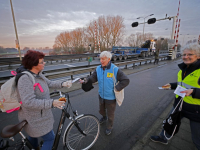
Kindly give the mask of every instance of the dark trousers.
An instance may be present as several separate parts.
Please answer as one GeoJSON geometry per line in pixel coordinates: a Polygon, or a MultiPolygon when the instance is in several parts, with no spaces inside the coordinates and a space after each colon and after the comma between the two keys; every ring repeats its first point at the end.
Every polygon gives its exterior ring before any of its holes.
{"type": "Polygon", "coordinates": [[[103,116],[107,116],[108,118],[108,122],[106,124],[107,129],[111,129],[113,126],[114,118],[114,114],[116,107],[116,100],[103,100],[99,95],[99,113],[103,116]]]}
{"type": "Polygon", "coordinates": [[[155,59],[154,64],[156,64],[157,63],[158,65],[159,59],[155,59]]]}

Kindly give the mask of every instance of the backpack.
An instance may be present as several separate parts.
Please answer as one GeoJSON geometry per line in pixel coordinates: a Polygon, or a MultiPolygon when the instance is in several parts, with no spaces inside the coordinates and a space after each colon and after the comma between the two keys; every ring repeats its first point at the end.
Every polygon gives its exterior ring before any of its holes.
{"type": "MultiPolygon", "coordinates": [[[[13,77],[7,81],[1,86],[0,95],[0,108],[2,112],[5,112],[10,113],[14,111],[19,110],[22,103],[19,95],[17,91],[17,86],[15,81],[15,77],[13,77]]],[[[31,73],[27,71],[23,71],[22,73],[24,73],[28,75],[31,79],[33,83],[33,84],[35,88],[35,81],[34,77],[31,73]]],[[[15,74],[14,74],[11,72],[13,75],[17,75],[15,74]]]]}

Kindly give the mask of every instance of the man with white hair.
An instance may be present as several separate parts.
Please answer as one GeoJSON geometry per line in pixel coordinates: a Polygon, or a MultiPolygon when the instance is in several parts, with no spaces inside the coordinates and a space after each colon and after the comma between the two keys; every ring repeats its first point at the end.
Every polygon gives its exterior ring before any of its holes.
{"type": "Polygon", "coordinates": [[[99,120],[101,125],[102,124],[104,123],[108,120],[107,124],[106,125],[106,129],[105,134],[107,135],[111,134],[113,127],[114,118],[114,114],[116,106],[116,100],[114,92],[114,88],[118,91],[120,91],[126,87],[129,83],[129,80],[127,76],[116,66],[112,63],[111,64],[111,60],[112,54],[111,53],[107,51],[103,51],[100,55],[100,59],[101,65],[97,66],[96,70],[93,73],[93,74],[84,81],[85,80],[80,80],[81,83],[94,83],[98,81],[99,89],[99,112],[102,116],[103,117],[99,120]],[[114,87],[113,75],[119,83],[114,87]]]}

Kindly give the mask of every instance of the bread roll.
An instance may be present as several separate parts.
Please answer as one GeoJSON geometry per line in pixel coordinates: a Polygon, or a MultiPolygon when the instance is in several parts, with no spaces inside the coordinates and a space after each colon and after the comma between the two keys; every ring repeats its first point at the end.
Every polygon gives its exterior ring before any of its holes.
{"type": "Polygon", "coordinates": [[[167,89],[171,88],[171,85],[166,85],[162,86],[162,88],[167,89]]]}
{"type": "Polygon", "coordinates": [[[61,97],[60,99],[59,97],[59,101],[65,101],[66,103],[66,98],[65,97],[61,97]]]}

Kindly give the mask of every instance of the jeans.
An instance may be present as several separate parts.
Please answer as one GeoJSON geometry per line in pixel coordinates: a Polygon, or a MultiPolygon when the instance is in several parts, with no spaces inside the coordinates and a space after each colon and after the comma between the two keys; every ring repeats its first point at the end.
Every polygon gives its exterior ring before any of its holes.
{"type": "MultiPolygon", "coordinates": [[[[200,122],[196,122],[191,120],[190,121],[191,134],[193,142],[197,148],[199,150],[200,150],[200,122]]],[[[167,140],[164,135],[164,129],[162,129],[162,131],[160,133],[160,137],[165,140],[167,140]]],[[[169,139],[170,135],[168,135],[165,131],[165,134],[169,139]]],[[[174,108],[170,111],[170,115],[171,113],[172,112],[174,108]]]]}
{"type": "MultiPolygon", "coordinates": [[[[55,135],[53,130],[50,131],[50,132],[40,137],[43,139],[43,145],[41,149],[42,150],[51,150],[54,142],[55,135]]],[[[38,144],[38,139],[36,138],[30,137],[29,135],[28,139],[33,147],[36,149],[39,145],[38,144]]]]}

